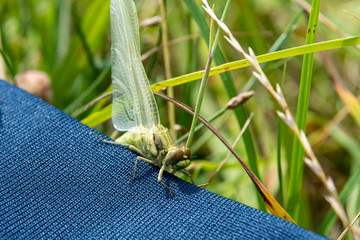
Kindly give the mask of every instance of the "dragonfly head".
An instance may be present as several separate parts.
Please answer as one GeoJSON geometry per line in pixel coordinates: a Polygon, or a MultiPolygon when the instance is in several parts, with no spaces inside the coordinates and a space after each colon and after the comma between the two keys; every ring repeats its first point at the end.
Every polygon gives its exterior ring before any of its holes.
{"type": "Polygon", "coordinates": [[[175,171],[180,170],[187,167],[190,164],[191,152],[189,148],[185,147],[180,148],[176,147],[171,147],[173,148],[170,148],[164,159],[164,160],[168,166],[169,164],[175,171]]]}

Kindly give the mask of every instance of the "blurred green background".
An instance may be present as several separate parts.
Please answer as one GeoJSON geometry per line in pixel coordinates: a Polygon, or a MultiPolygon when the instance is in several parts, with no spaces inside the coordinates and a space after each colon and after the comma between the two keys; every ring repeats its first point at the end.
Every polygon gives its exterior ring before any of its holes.
{"type": "MultiPolygon", "coordinates": [[[[86,111],[84,106],[107,90],[111,83],[110,62],[110,47],[111,43],[109,11],[110,0],[1,0],[0,5],[0,78],[14,82],[17,75],[29,70],[39,70],[48,74],[51,84],[52,97],[50,103],[74,117],[81,120],[109,104],[111,100],[105,100],[86,111]]],[[[359,48],[347,47],[321,53],[315,53],[312,82],[306,132],[310,142],[327,175],[332,177],[339,192],[346,186],[347,194],[342,199],[351,220],[360,210],[360,181],[359,177],[360,155],[360,131],[357,119],[360,115],[349,114],[349,108],[340,97],[334,83],[334,75],[341,81],[341,86],[348,91],[346,95],[358,98],[360,82],[359,48]]],[[[234,88],[225,85],[219,75],[211,77],[206,92],[201,115],[207,118],[223,107],[229,99],[228,93],[234,91],[239,94],[244,88],[253,90],[257,93],[242,108],[244,114],[255,113],[250,126],[251,139],[260,178],[282,205],[287,206],[287,185],[289,162],[291,155],[292,136],[286,126],[278,122],[275,112],[277,105],[260,83],[249,84],[250,68],[231,71],[228,76],[234,88]],[[283,189],[279,188],[277,156],[281,156],[283,189]],[[279,135],[282,140],[280,151],[277,147],[279,135]]],[[[294,29],[278,49],[285,49],[305,44],[308,14],[300,5],[307,2],[278,0],[232,0],[225,22],[244,49],[251,47],[257,55],[265,54],[293,20],[294,29]]],[[[201,21],[208,25],[210,20],[201,8],[201,2],[192,0],[176,1],[166,0],[166,10],[172,78],[204,69],[208,56],[208,44],[198,25],[201,21]]],[[[329,216],[330,206],[324,198],[324,188],[312,171],[305,167],[302,182],[301,198],[297,203],[300,210],[295,220],[303,227],[330,237],[337,237],[343,228],[336,218],[329,216]]],[[[321,11],[325,20],[321,19],[318,28],[318,41],[322,41],[358,35],[360,20],[342,10],[345,9],[360,16],[360,4],[356,1],[342,1],[330,0],[322,2],[321,11]]],[[[257,201],[256,190],[236,159],[231,156],[221,171],[207,189],[221,195],[263,210],[257,201]]],[[[196,140],[191,148],[195,157],[194,162],[189,169],[198,184],[206,182],[228,151],[213,134],[206,130],[195,135],[196,140]]],[[[265,72],[272,83],[281,83],[286,62],[284,93],[293,115],[296,111],[303,56],[268,63],[265,72]]],[[[152,52],[145,60],[144,64],[151,83],[165,80],[163,50],[152,52]]],[[[212,123],[231,144],[241,130],[233,111],[229,111],[212,123]]],[[[161,45],[161,26],[157,24],[153,26],[141,26],[140,31],[142,53],[161,45]]],[[[175,98],[194,107],[199,85],[199,80],[174,88],[175,98]]],[[[159,0],[136,0],[140,25],[144,20],[159,15],[159,0]]],[[[226,63],[243,58],[221,36],[219,45],[226,63]]],[[[177,108],[176,117],[179,137],[190,128],[191,116],[177,108]]],[[[163,125],[167,125],[167,110],[165,100],[157,99],[163,125]]],[[[109,136],[113,130],[111,120],[96,127],[109,136]]],[[[235,149],[247,163],[248,155],[243,141],[235,149]]],[[[220,17],[226,1],[208,1],[215,4],[215,11],[220,17]]]]}

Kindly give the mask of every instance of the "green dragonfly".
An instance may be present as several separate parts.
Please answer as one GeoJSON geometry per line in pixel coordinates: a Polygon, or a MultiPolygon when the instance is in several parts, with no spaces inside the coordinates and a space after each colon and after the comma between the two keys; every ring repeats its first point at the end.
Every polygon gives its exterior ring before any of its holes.
{"type": "Polygon", "coordinates": [[[107,143],[122,145],[130,149],[139,155],[136,159],[135,163],[133,176],[130,180],[135,178],[137,163],[140,160],[147,162],[160,168],[157,180],[171,191],[176,196],[175,192],[167,185],[162,181],[163,171],[173,172],[180,171],[189,176],[189,175],[184,169],[190,164],[191,152],[189,148],[175,146],[167,128],[160,124],[158,109],[143,66],[141,60],[139,33],[139,29],[135,3],[133,0],[111,0],[110,9],[111,30],[112,40],[111,51],[113,95],[112,120],[115,128],[120,131],[128,131],[115,141],[102,140],[107,143]]]}

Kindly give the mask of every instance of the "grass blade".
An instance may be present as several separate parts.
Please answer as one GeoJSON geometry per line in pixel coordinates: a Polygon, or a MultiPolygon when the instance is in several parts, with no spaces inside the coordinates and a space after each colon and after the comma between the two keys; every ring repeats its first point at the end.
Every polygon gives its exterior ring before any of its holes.
{"type": "MultiPolygon", "coordinates": [[[[360,36],[355,36],[357,37],[344,38],[327,41],[300,46],[279,51],[265,54],[257,56],[258,62],[261,63],[302,55],[309,53],[313,53],[328,50],[351,46],[360,45],[360,36]]],[[[159,91],[165,87],[171,87],[176,86],[196,80],[201,79],[205,71],[198,71],[193,73],[187,74],[154,84],[152,86],[153,91],[159,91]]],[[[223,64],[213,68],[210,71],[210,76],[250,66],[250,63],[245,59],[243,60],[235,61],[223,64]]]]}
{"type": "MultiPolygon", "coordinates": [[[[294,137],[293,144],[293,149],[291,163],[289,173],[290,171],[287,204],[290,215],[294,217],[295,221],[297,221],[300,204],[300,194],[302,186],[303,161],[304,153],[303,147],[297,137],[294,137]]],[[[312,75],[313,61],[314,53],[309,53],[304,55],[303,62],[298,100],[298,104],[296,118],[296,124],[300,130],[305,130],[307,113],[308,107],[312,75]]],[[[316,42],[316,36],[318,23],[318,19],[320,11],[320,0],[314,0],[312,3],[312,7],[309,20],[306,40],[306,44],[311,44],[316,42]]]]}

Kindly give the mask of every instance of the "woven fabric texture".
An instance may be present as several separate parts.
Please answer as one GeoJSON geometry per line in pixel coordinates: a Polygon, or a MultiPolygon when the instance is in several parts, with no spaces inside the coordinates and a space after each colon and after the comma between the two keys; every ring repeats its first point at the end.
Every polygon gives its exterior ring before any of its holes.
{"type": "MultiPolygon", "coordinates": [[[[133,172],[136,155],[124,147],[105,144],[89,132],[94,131],[61,111],[34,96],[23,91],[12,85],[0,80],[0,239],[7,239],[225,239],[325,239],[320,236],[281,219],[239,203],[201,189],[165,172],[163,179],[177,194],[178,200],[163,186],[157,182],[158,169],[144,162],[139,162],[135,179],[128,184],[133,172]]],[[[109,139],[99,133],[104,138],[109,139]]]]}

